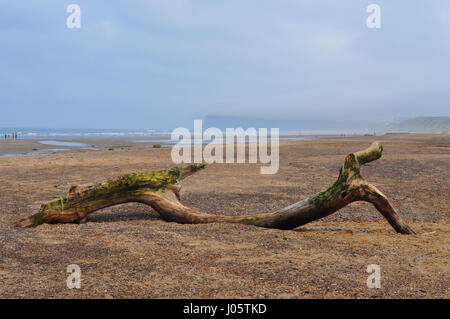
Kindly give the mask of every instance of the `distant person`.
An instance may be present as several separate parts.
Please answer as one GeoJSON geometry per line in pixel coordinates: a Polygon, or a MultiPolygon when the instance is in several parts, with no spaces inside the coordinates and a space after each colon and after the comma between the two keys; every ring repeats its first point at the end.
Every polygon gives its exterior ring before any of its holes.
{"type": "Polygon", "coordinates": [[[7,134],[4,134],[4,138],[6,141],[7,137],[7,134]]]}

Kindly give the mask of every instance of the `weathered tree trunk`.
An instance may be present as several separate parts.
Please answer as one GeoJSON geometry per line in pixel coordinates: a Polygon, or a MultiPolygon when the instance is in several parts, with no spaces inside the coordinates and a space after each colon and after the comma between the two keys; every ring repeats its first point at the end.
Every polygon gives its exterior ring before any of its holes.
{"type": "Polygon", "coordinates": [[[68,222],[85,222],[87,215],[100,209],[119,204],[130,202],[137,202],[147,204],[159,213],[164,220],[173,222],[194,224],[201,223],[221,222],[238,223],[269,228],[286,229],[292,229],[331,214],[354,201],[364,201],[372,203],[398,233],[407,234],[414,233],[395,210],[386,197],[375,187],[363,179],[360,174],[360,165],[373,161],[381,157],[382,147],[379,142],[375,142],[365,150],[347,155],[336,182],[327,189],[314,195],[307,199],[298,202],[272,213],[244,216],[228,216],[207,214],[184,206],[179,201],[180,180],[204,167],[203,164],[188,165],[184,167],[138,174],[124,175],[97,185],[80,187],[72,186],[67,195],[43,204],[36,213],[15,223],[22,227],[35,227],[43,223],[68,222]]]}

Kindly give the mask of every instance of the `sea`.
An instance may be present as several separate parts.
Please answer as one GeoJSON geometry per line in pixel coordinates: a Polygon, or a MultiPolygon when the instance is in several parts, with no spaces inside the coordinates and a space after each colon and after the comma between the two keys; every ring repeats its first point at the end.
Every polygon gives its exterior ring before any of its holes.
{"type": "MultiPolygon", "coordinates": [[[[5,128],[0,127],[0,140],[7,134],[12,135],[13,133],[17,134],[18,139],[36,139],[40,140],[53,139],[70,139],[93,138],[153,138],[170,138],[173,129],[80,129],[40,128],[5,128]]],[[[340,131],[310,131],[288,130],[280,130],[280,140],[285,140],[310,139],[306,136],[317,135],[324,135],[321,137],[336,137],[356,135],[360,135],[365,132],[357,131],[346,132],[340,131]]]]}
{"type": "MultiPolygon", "coordinates": [[[[215,143],[229,143],[226,139],[218,141],[199,139],[196,137],[191,140],[171,140],[172,130],[164,129],[56,129],[34,128],[0,128],[0,142],[4,139],[5,133],[10,140],[13,134],[17,134],[17,139],[22,140],[36,140],[43,144],[53,146],[58,148],[35,149],[31,152],[16,154],[0,152],[0,158],[7,157],[38,155],[69,151],[73,149],[86,150],[94,151],[99,149],[90,145],[88,141],[84,143],[83,139],[94,138],[129,138],[131,143],[160,143],[161,147],[171,147],[176,144],[195,143],[199,141],[204,144],[215,143]]],[[[337,137],[350,136],[345,134],[338,134],[330,132],[320,132],[327,135],[314,136],[314,132],[286,131],[280,131],[279,141],[314,140],[329,137],[337,137]]],[[[270,135],[267,140],[270,141],[270,135]]],[[[234,139],[231,143],[235,143],[234,139]]]]}
{"type": "Polygon", "coordinates": [[[0,137],[4,137],[5,134],[11,134],[16,133],[19,139],[68,139],[91,138],[117,138],[122,137],[122,138],[161,137],[170,137],[172,130],[156,129],[81,129],[62,129],[54,128],[50,129],[44,128],[0,128],[0,137]]]}

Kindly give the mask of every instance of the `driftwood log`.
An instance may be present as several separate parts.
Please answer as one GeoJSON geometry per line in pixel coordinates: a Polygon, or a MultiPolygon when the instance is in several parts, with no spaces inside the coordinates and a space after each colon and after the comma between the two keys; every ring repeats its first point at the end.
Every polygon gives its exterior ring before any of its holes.
{"type": "Polygon", "coordinates": [[[364,180],[360,174],[360,166],[380,158],[382,153],[382,145],[378,142],[374,142],[370,147],[362,151],[348,154],[345,159],[336,182],[327,189],[308,198],[274,212],[255,215],[241,216],[229,216],[208,214],[185,206],[180,203],[180,180],[205,167],[202,163],[166,170],[126,175],[111,179],[104,183],[90,186],[72,186],[67,195],[44,203],[36,213],[26,218],[18,220],[16,224],[21,227],[35,227],[43,223],[54,223],[85,222],[87,215],[101,209],[115,205],[130,202],[137,202],[149,205],[166,221],[191,224],[219,222],[238,223],[276,229],[293,229],[297,227],[329,215],[349,204],[356,201],[365,201],[373,204],[378,211],[384,216],[396,232],[403,234],[414,234],[413,230],[408,226],[389,201],[376,187],[364,180]]]}

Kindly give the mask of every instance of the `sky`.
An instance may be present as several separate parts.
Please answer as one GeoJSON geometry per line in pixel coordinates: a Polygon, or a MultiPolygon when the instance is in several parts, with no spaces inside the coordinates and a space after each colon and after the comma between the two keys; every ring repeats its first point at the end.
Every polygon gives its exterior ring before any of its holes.
{"type": "Polygon", "coordinates": [[[368,127],[416,116],[441,116],[450,114],[450,0],[421,1],[391,0],[387,1],[261,0],[159,0],[155,1],[57,0],[0,0],[0,127],[77,128],[155,128],[191,127],[194,119],[200,119],[207,115],[270,119],[320,123],[340,123],[344,127],[368,127]],[[74,3],[81,7],[81,28],[70,29],[66,27],[67,6],[74,3]],[[369,29],[366,24],[368,4],[379,4],[381,11],[381,29],[369,29]]]}

